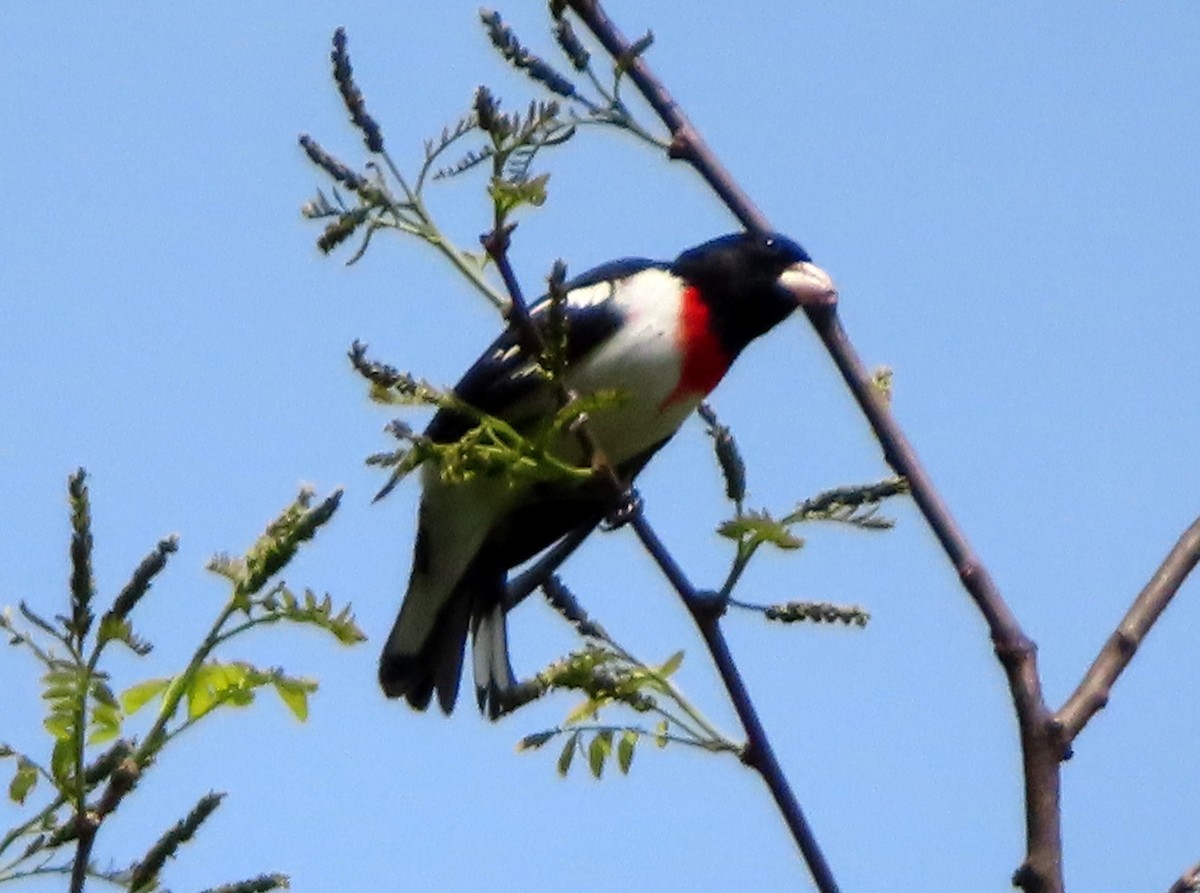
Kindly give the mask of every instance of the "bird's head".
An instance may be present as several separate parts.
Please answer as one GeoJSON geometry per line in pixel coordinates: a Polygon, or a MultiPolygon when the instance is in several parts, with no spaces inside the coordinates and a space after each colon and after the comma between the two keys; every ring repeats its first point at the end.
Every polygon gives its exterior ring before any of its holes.
{"type": "Polygon", "coordinates": [[[828,302],[837,294],[829,274],[813,263],[811,257],[797,242],[780,235],[737,233],[718,238],[683,252],[672,265],[671,271],[696,288],[712,314],[715,332],[731,356],[735,356],[754,339],[764,334],[798,308],[828,302]]]}

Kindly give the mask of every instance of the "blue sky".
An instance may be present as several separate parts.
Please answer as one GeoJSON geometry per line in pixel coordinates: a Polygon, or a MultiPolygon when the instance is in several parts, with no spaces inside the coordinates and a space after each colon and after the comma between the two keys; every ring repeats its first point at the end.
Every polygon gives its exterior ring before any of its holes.
{"type": "MultiPolygon", "coordinates": [[[[182,891],[272,869],[291,874],[294,889],[558,890],[570,884],[677,889],[805,889],[806,877],[759,781],[732,761],[673,750],[639,752],[632,778],[556,777],[551,753],[513,754],[519,737],[559,721],[573,702],[553,699],[494,726],[463,708],[449,721],[384,701],[373,668],[408,574],[416,488],[371,505],[381,478],[360,461],[389,442],[343,354],[356,337],[388,361],[449,384],[497,331],[491,309],[422,245],[382,237],[356,267],[320,256],[299,207],[323,181],[294,144],[307,131],[351,162],[362,156],[328,76],[328,37],[345,24],[360,82],[398,160],[416,163],[422,141],[459,115],[480,82],[519,106],[532,94],[490,54],[470,4],[9,5],[2,16],[0,169],[6,198],[0,268],[0,601],[61,610],[66,574],[65,477],[79,464],[91,471],[99,584],[111,595],[159,536],[179,531],[182,548],[142,609],[139,627],[159,644],[151,658],[114,664],[118,682],[172,672],[226,596],[202,566],[214,551],[241,551],[302,483],[347,490],[342,512],[286,578],[353,602],[371,643],[346,652],[315,636],[266,633],[226,654],[319,677],[323,686],[303,727],[272,701],[218,718],[170,751],[101,837],[97,855],[127,862],[211,786],[231,796],[164,880],[182,891]]],[[[867,362],[895,370],[895,411],[1027,630],[1038,641],[1048,699],[1061,703],[1146,578],[1200,508],[1196,235],[1200,218],[1200,18],[1191,4],[716,4],[612,2],[609,9],[630,34],[654,29],[650,61],[777,227],[800,240],[840,284],[845,323],[867,362]]],[[[874,616],[866,631],[768,627],[754,617],[731,617],[727,630],[775,744],[844,889],[1004,890],[1023,850],[1021,793],[1013,715],[985,630],[915,511],[895,504],[896,532],[879,536],[814,528],[801,554],[763,557],[746,578],[743,596],[861,602],[874,616]]],[[[1193,582],[1167,612],[1063,772],[1068,886],[1086,891],[1162,890],[1200,856],[1195,635],[1200,616],[1193,582]]],[[[692,175],[616,135],[584,134],[570,150],[549,157],[551,202],[521,223],[513,260],[531,290],[560,255],[576,270],[624,253],[666,257],[735,225],[692,175]]],[[[815,339],[797,319],[749,350],[713,397],[749,460],[752,501],[779,508],[826,487],[884,476],[880,453],[815,339]]],[[[684,612],[627,532],[595,537],[569,565],[568,581],[621,641],[649,660],[687,649],[681,683],[731,734],[737,728],[684,612]]],[[[729,555],[712,530],[727,512],[700,425],[690,423],[640,480],[652,521],[698,584],[719,580],[729,555]]],[[[37,747],[41,712],[29,662],[1,651],[0,737],[37,747]]],[[[571,647],[571,636],[543,605],[528,603],[511,621],[517,670],[530,673],[571,647]]],[[[448,229],[468,245],[486,225],[476,183],[432,197],[448,229]]],[[[531,44],[545,34],[538,3],[502,9],[531,44]]]]}

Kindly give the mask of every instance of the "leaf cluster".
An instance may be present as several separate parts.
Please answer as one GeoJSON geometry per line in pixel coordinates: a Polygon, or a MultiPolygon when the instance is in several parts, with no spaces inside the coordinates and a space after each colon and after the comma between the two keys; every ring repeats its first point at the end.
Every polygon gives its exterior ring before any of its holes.
{"type": "Polygon", "coordinates": [[[682,663],[685,654],[676,652],[660,665],[644,665],[610,639],[593,639],[582,648],[542,670],[535,678],[536,696],[553,691],[574,691],[584,696],[559,725],[526,736],[518,743],[518,751],[538,749],[555,738],[564,740],[556,766],[560,775],[567,775],[577,755],[583,755],[593,776],[599,779],[613,756],[621,773],[628,774],[637,746],[646,739],[661,748],[670,744],[687,745],[714,752],[739,753],[739,746],[721,734],[696,710],[671,679],[682,663]],[[601,722],[601,713],[624,707],[654,722],[618,723],[601,722]]]}
{"type": "Polygon", "coordinates": [[[648,33],[605,74],[596,70],[594,59],[566,19],[557,15],[552,31],[554,41],[572,75],[568,76],[528,48],[495,11],[481,10],[481,23],[500,57],[549,96],[531,100],[519,111],[505,110],[493,90],[481,85],[476,89],[468,109],[436,137],[424,140],[422,159],[411,176],[406,176],[387,150],[380,127],[369,111],[351,65],[346,32],[339,28],[334,35],[331,56],[333,80],[353,125],[357,129],[371,158],[360,170],[346,163],[306,133],[298,141],[309,160],[335,182],[328,195],[320,189],[302,208],[303,217],[325,223],[316,245],[327,254],[357,235],[359,243],[347,263],[354,263],[364,255],[375,233],[384,228],[415,236],[444,256],[497,308],[504,309],[509,299],[486,277],[487,253],[459,248],[437,223],[426,198],[430,182],[444,182],[486,166],[489,172],[486,187],[492,207],[491,231],[503,230],[517,210],[540,207],[546,201],[549,173],[534,173],[534,161],[543,150],[565,144],[582,125],[613,127],[665,151],[667,141],[640,124],[620,94],[630,65],[653,41],[648,33]]]}
{"type": "Polygon", "coordinates": [[[407,475],[428,462],[444,482],[459,484],[485,478],[502,481],[511,488],[535,483],[580,484],[591,478],[591,469],[568,462],[564,445],[573,426],[584,416],[618,407],[628,398],[624,393],[602,389],[579,398],[523,430],[500,418],[477,410],[450,391],[440,389],[395,367],[367,359],[366,346],[357,341],[348,353],[354,369],[369,382],[371,399],[391,406],[432,407],[460,416],[470,424],[457,440],[442,443],[415,432],[407,422],[394,419],[385,429],[403,446],[369,456],[366,464],[392,470],[389,479],[375,499],[383,498],[407,475]]]}
{"type": "MultiPolygon", "coordinates": [[[[734,516],[718,525],[717,533],[736,544],[730,570],[717,596],[728,601],[751,560],[764,545],[790,551],[802,549],[805,541],[793,532],[794,526],[817,521],[833,522],[868,531],[890,530],[895,522],[880,514],[882,503],[888,499],[909,492],[905,479],[895,477],[869,484],[833,488],[801,502],[795,508],[779,517],[764,509],[746,509],[746,467],[732,432],[720,422],[711,406],[703,403],[698,411],[712,440],[716,459],[724,480],[726,496],[734,506],[734,516]]],[[[850,625],[864,626],[870,616],[860,608],[843,608],[825,603],[795,602],[763,607],[732,601],[736,606],[763,611],[768,619],[790,622],[801,620],[828,621],[839,619],[850,625]]]]}
{"type": "MultiPolygon", "coordinates": [[[[71,876],[73,891],[91,876],[134,891],[159,889],[159,871],[219,805],[223,795],[208,793],[135,862],[122,869],[100,869],[91,858],[92,843],[106,818],[122,803],[175,737],[221,708],[247,706],[261,689],[271,689],[298,720],[307,718],[309,696],[316,691],[317,682],[243,660],[223,660],[213,652],[256,626],[290,622],[323,630],[344,645],[365,640],[348,607],[336,611],[329,596],[319,598],[307,591],[299,597],[275,577],[336,510],[340,492],[315,503],[312,492],[304,489],[243,555],[214,557],[209,569],[230,581],[231,595],[186,665],[175,675],[139,680],[117,693],[107,665],[112,643],[121,643],[139,657],[150,652],[152,643],[134,632],[132,617],[178,547],[176,537],[163,538],[140,563],[95,624],[94,619],[95,587],[92,575],[92,520],[85,472],[81,469],[69,479],[68,491],[71,513],[69,610],[49,619],[25,603],[0,613],[0,627],[12,647],[28,653],[41,668],[41,695],[46,708],[47,757],[0,744],[0,760],[10,760],[14,770],[6,792],[15,805],[34,809],[32,815],[0,837],[0,881],[55,874],[71,876]],[[131,728],[134,716],[150,716],[140,733],[131,728]]],[[[228,890],[270,890],[287,884],[282,875],[265,875],[229,885],[228,890]]]]}

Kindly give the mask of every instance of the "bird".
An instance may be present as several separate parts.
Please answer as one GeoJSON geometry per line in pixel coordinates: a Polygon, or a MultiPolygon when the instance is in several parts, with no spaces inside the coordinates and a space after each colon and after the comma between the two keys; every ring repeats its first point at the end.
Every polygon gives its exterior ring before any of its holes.
{"type": "MultiPolygon", "coordinates": [[[[588,430],[621,481],[628,483],[673,436],[749,344],[801,307],[837,294],[831,278],[798,243],[782,235],[744,232],[722,236],[686,250],[669,263],[635,256],[602,264],[565,283],[564,384],[578,396],[614,389],[625,399],[588,416],[588,430]]],[[[378,680],[387,698],[405,698],[413,709],[425,711],[435,693],[445,715],[456,705],[468,633],[471,638],[473,676],[479,710],[493,720],[501,714],[504,692],[516,683],[508,652],[504,598],[509,572],[543,552],[571,532],[596,526],[614,509],[611,488],[571,483],[515,485],[499,477],[477,476],[466,482],[445,482],[432,462],[422,468],[422,489],[409,585],[379,661],[378,680]]],[[[558,410],[557,393],[517,328],[511,323],[456,383],[453,395],[476,411],[502,419],[525,433],[558,410]]],[[[453,443],[478,424],[472,414],[443,405],[423,433],[434,443],[453,443]]],[[[588,464],[577,439],[566,435],[555,450],[573,464],[588,464]]],[[[534,324],[545,330],[551,301],[545,296],[529,309],[534,324]]]]}

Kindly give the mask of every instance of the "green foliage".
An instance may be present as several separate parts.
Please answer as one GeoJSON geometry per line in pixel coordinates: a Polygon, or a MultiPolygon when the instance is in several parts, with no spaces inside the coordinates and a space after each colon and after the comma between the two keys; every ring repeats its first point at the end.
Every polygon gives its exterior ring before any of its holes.
{"type": "Polygon", "coordinates": [[[632,61],[650,46],[649,34],[604,74],[597,72],[590,54],[565,18],[555,21],[554,42],[579,82],[568,77],[522,43],[496,11],[482,10],[481,23],[500,56],[550,97],[528,102],[522,111],[508,111],[486,86],[476,89],[469,108],[435,138],[424,140],[423,157],[412,175],[406,176],[384,145],[382,132],[370,113],[353,73],[344,30],[335,31],[331,56],[334,82],[355,127],[362,136],[368,152],[382,161],[355,170],[305,133],[298,140],[308,159],[342,188],[332,188],[331,196],[320,190],[302,207],[302,216],[325,224],[316,244],[326,254],[358,235],[359,245],[347,262],[354,263],[364,255],[376,231],[393,230],[415,236],[445,257],[497,308],[505,309],[509,298],[486,277],[487,254],[458,248],[437,223],[427,201],[429,183],[444,183],[482,168],[488,168],[486,188],[493,209],[489,225],[494,233],[503,230],[516,212],[541,207],[547,199],[548,172],[534,173],[534,164],[541,151],[565,144],[582,125],[616,128],[666,152],[667,140],[642,126],[619,95],[632,61]],[[451,150],[460,154],[448,161],[451,150]]]}
{"type": "Polygon", "coordinates": [[[521,431],[504,420],[481,412],[459,399],[452,391],[442,391],[412,375],[366,358],[366,347],[357,341],[349,352],[353,367],[370,382],[372,398],[389,405],[432,406],[451,411],[475,423],[456,441],[441,444],[414,432],[409,425],[396,419],[386,430],[402,444],[401,448],[368,456],[367,464],[392,470],[389,479],[375,498],[386,496],[408,473],[429,462],[446,483],[465,483],[482,478],[499,479],[514,487],[538,483],[574,484],[589,480],[592,471],[563,458],[574,425],[584,416],[618,407],[628,399],[626,393],[603,389],[577,398],[532,427],[521,431]]]}
{"type": "Polygon", "coordinates": [[[791,530],[798,524],[820,521],[833,522],[869,531],[889,530],[894,522],[878,513],[885,500],[908,492],[907,482],[895,476],[876,483],[830,489],[798,504],[793,510],[778,519],[765,509],[746,509],[746,466],[730,429],[721,423],[711,406],[703,404],[698,411],[713,442],[714,452],[725,483],[726,496],[733,503],[734,515],[716,528],[719,535],[736,543],[730,570],[718,594],[735,606],[762,611],[769,619],[790,622],[801,620],[823,621],[842,620],[849,625],[864,626],[869,615],[859,607],[843,608],[825,603],[795,602],[767,607],[732,601],[730,596],[751,560],[764,545],[790,551],[799,550],[805,542],[791,530]]]}
{"type": "Polygon", "coordinates": [[[743,547],[753,550],[764,544],[769,544],[781,549],[790,550],[799,549],[803,544],[803,540],[793,535],[786,525],[772,518],[767,512],[751,510],[721,524],[718,528],[718,533],[722,536],[733,540],[743,547]]]}
{"type": "Polygon", "coordinates": [[[620,772],[628,775],[638,743],[647,738],[662,747],[670,744],[687,745],[714,752],[740,753],[740,747],[717,731],[671,680],[685,658],[681,650],[656,667],[642,663],[593,625],[594,637],[583,647],[538,673],[530,698],[554,691],[572,691],[585,696],[568,713],[561,725],[527,735],[518,743],[518,751],[537,750],[556,737],[564,740],[557,763],[558,774],[567,776],[577,753],[584,756],[591,775],[598,780],[614,758],[620,772]],[[642,723],[601,722],[601,715],[616,709],[627,709],[645,719],[657,719],[652,727],[642,723]]]}
{"type": "MultiPolygon", "coordinates": [[[[12,804],[33,812],[0,838],[0,882],[51,874],[72,876],[72,889],[81,889],[86,877],[100,878],[129,891],[157,889],[159,871],[220,803],[222,795],[210,793],[148,849],[144,857],[123,870],[100,870],[91,860],[92,846],[105,820],[130,793],[174,738],[220,709],[248,706],[260,689],[270,688],[294,717],[305,720],[317,682],[273,668],[263,669],[248,661],[219,659],[213,654],[254,627],[286,622],[323,630],[340,643],[350,645],[365,640],[348,606],[336,611],[329,596],[319,598],[308,590],[299,598],[275,577],[336,510],[341,492],[316,502],[310,490],[303,490],[241,557],[214,557],[209,568],[229,582],[232,593],[187,663],[173,676],[134,681],[117,697],[106,666],[109,645],[120,643],[143,657],[151,644],[134,634],[131,617],[179,545],[174,537],[162,539],[133,572],[96,625],[92,608],[96,595],[91,569],[91,516],[85,473],[81,470],[71,477],[68,488],[71,514],[69,613],[48,620],[28,605],[19,604],[20,621],[9,608],[0,613],[0,625],[11,647],[26,652],[41,669],[41,696],[46,708],[44,757],[0,745],[0,760],[11,760],[13,772],[6,791],[12,804]],[[142,719],[140,733],[129,727],[142,719]]],[[[287,885],[283,875],[265,875],[225,887],[229,890],[267,890],[287,885]]]]}

